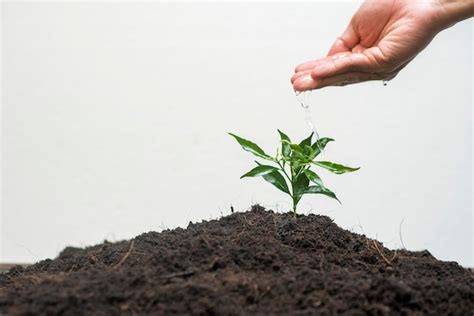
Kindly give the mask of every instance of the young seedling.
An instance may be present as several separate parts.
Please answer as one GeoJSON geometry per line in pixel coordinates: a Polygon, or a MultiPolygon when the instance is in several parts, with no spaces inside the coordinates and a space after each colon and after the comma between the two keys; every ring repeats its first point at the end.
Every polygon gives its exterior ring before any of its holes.
{"type": "Polygon", "coordinates": [[[358,170],[360,168],[353,168],[327,161],[321,161],[315,160],[328,143],[335,140],[330,138],[321,138],[312,143],[313,133],[298,144],[292,143],[289,137],[284,133],[278,130],[281,140],[281,148],[277,150],[276,156],[273,157],[265,153],[257,144],[231,133],[228,133],[234,137],[244,150],[249,152],[257,157],[272,163],[274,165],[268,165],[255,161],[257,166],[248,172],[241,176],[241,178],[262,176],[264,180],[270,183],[280,190],[287,194],[292,198],[293,208],[293,216],[296,218],[297,206],[303,195],[308,194],[323,194],[340,202],[335,193],[325,187],[320,177],[313,171],[309,169],[313,166],[318,166],[336,174],[341,174],[358,170]]]}

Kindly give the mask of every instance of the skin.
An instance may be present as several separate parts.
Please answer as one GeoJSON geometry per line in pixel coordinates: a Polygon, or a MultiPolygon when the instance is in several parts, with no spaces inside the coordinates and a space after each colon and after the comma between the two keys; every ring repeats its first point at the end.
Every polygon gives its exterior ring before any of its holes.
{"type": "Polygon", "coordinates": [[[297,66],[291,82],[295,91],[303,91],[323,88],[329,86],[340,86],[372,80],[383,80],[388,81],[394,78],[417,54],[423,50],[440,31],[460,21],[474,16],[474,0],[366,0],[352,18],[348,26],[342,35],[338,37],[330,49],[326,57],[306,62],[297,66]]]}

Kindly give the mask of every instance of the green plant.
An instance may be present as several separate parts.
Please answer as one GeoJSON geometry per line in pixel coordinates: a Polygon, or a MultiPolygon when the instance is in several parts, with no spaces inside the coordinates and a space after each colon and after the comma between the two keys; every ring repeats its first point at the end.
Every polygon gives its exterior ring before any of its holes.
{"type": "Polygon", "coordinates": [[[304,194],[323,194],[340,202],[335,193],[325,187],[320,177],[313,171],[309,169],[313,166],[318,166],[336,174],[341,174],[358,170],[360,168],[353,168],[327,161],[317,161],[316,159],[330,141],[334,141],[334,139],[328,138],[321,138],[312,143],[313,133],[298,144],[292,143],[289,137],[284,133],[278,130],[281,140],[281,149],[277,149],[275,158],[267,154],[256,144],[229,132],[229,135],[233,136],[246,152],[247,151],[260,158],[273,163],[274,165],[268,165],[255,161],[258,165],[248,172],[241,176],[241,178],[262,176],[264,180],[272,184],[277,188],[287,194],[292,198],[293,206],[293,216],[296,217],[296,209],[299,202],[304,194]]]}

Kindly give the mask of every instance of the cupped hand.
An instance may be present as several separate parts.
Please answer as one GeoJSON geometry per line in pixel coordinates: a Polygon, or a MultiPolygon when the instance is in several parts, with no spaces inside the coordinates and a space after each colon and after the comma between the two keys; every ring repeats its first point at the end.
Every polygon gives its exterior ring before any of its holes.
{"type": "Polygon", "coordinates": [[[336,40],[326,57],[316,60],[306,62],[297,66],[291,80],[295,91],[301,91],[317,89],[328,86],[339,86],[371,80],[391,80],[421,51],[426,47],[433,38],[442,28],[438,21],[439,13],[438,4],[434,1],[392,0],[368,0],[363,4],[353,17],[345,32],[336,40]]]}

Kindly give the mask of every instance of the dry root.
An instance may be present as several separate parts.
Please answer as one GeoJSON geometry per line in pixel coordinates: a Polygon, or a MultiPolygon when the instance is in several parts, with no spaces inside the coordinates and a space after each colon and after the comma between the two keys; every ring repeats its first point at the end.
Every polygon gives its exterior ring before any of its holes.
{"type": "Polygon", "coordinates": [[[372,240],[373,245],[372,249],[376,250],[378,253],[387,264],[391,266],[396,258],[397,256],[397,251],[395,250],[393,257],[390,259],[387,258],[381,248],[380,248],[379,244],[376,240],[372,240]]]}
{"type": "Polygon", "coordinates": [[[112,270],[117,270],[126,260],[129,257],[133,250],[134,246],[134,240],[132,240],[131,239],[129,248],[127,252],[117,264],[112,267],[112,270]]]}

